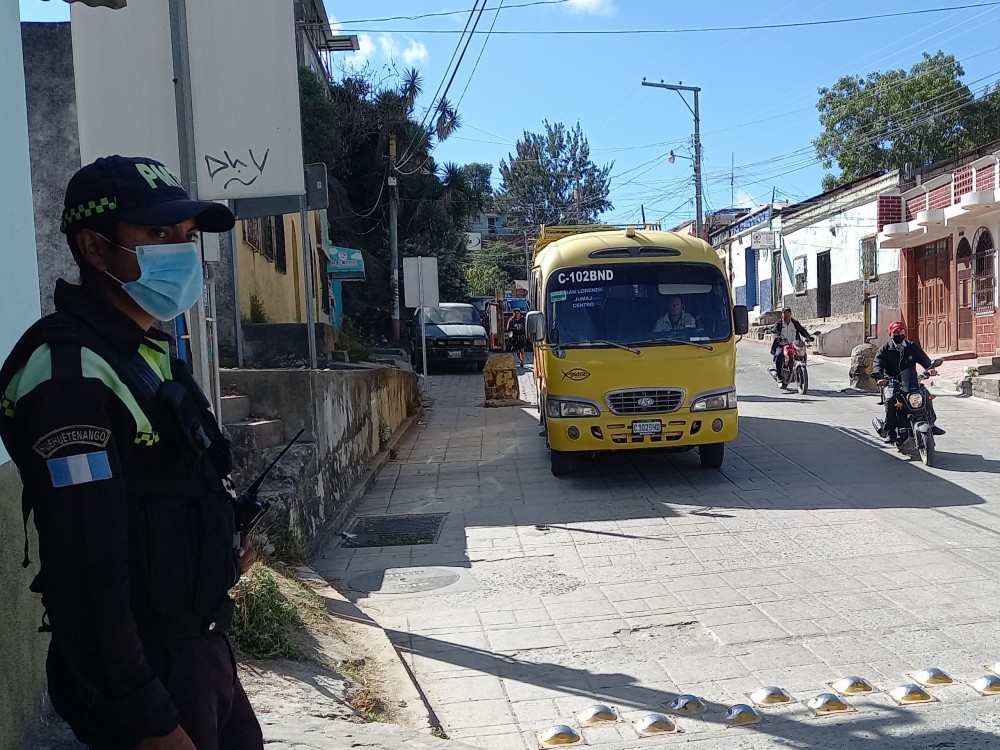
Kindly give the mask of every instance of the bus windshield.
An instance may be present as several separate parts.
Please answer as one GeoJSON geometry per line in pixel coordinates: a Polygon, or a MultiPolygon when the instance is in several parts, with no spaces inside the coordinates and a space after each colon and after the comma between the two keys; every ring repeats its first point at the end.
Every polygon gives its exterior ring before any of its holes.
{"type": "Polygon", "coordinates": [[[733,334],[729,286],[719,268],[706,263],[674,262],[614,264],[560,269],[551,274],[546,290],[546,316],[549,342],[562,347],[571,346],[622,344],[663,345],[686,342],[701,343],[725,341],[733,334]]]}

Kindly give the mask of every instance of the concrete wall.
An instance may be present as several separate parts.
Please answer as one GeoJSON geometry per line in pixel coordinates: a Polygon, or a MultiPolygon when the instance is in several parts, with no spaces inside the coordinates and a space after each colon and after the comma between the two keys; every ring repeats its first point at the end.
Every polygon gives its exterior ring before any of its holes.
{"type": "MultiPolygon", "coordinates": [[[[284,323],[249,324],[244,323],[242,327],[244,340],[244,368],[270,368],[306,366],[309,362],[307,324],[284,323]]],[[[326,367],[331,362],[335,360],[334,352],[337,339],[335,328],[326,323],[315,323],[316,335],[317,363],[320,368],[326,367]]]]}
{"type": "MultiPolygon", "coordinates": [[[[29,136],[19,11],[17,2],[2,2],[0,6],[0,122],[0,165],[0,224],[4,230],[3,271],[0,277],[0,360],[5,360],[18,337],[40,314],[39,283],[33,216],[29,136]]],[[[39,711],[44,690],[44,655],[48,638],[37,633],[41,612],[37,596],[29,592],[27,587],[37,566],[26,571],[20,566],[23,540],[20,512],[20,485],[17,471],[0,445],[0,602],[0,675],[0,748],[21,748],[29,726],[39,711]]]]}
{"type": "Polygon", "coordinates": [[[38,546],[33,524],[29,524],[30,553],[33,564],[27,569],[22,568],[23,530],[20,509],[21,486],[17,470],[12,463],[0,464],[0,594],[3,598],[3,605],[0,609],[0,633],[5,634],[0,641],[0,702],[0,748],[21,748],[28,729],[41,710],[45,684],[44,663],[50,636],[36,632],[43,618],[40,596],[29,591],[29,584],[38,571],[38,546]]]}
{"type": "Polygon", "coordinates": [[[74,283],[78,282],[78,269],[59,227],[63,206],[65,187],[73,173],[80,167],[80,155],[70,25],[66,23],[26,23],[21,25],[27,97],[27,106],[36,238],[38,251],[39,281],[43,313],[53,312],[52,292],[57,278],[64,278],[74,283]]]}
{"type": "MultiPolygon", "coordinates": [[[[222,372],[222,386],[250,398],[252,412],[258,418],[281,419],[285,440],[289,439],[302,427],[306,431],[301,440],[306,443],[275,476],[279,485],[286,484],[286,490],[277,490],[283,502],[275,506],[267,520],[272,534],[288,534],[298,549],[308,550],[314,547],[325,528],[348,510],[347,502],[351,489],[365,473],[368,463],[380,450],[380,429],[395,432],[418,407],[417,377],[412,373],[389,368],[329,371],[289,370],[231,370],[222,372]]],[[[241,456],[241,468],[236,477],[239,487],[245,486],[263,463],[263,458],[251,454],[241,456]]]]}

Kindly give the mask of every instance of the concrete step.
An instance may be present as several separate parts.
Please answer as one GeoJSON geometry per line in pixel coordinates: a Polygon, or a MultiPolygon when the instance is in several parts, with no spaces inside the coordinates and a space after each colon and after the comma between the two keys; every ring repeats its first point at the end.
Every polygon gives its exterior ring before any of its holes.
{"type": "Polygon", "coordinates": [[[245,396],[223,396],[221,399],[221,422],[225,425],[242,422],[247,420],[251,413],[251,406],[249,397],[245,396]]]}
{"type": "Polygon", "coordinates": [[[234,443],[238,442],[248,446],[258,451],[284,443],[283,426],[280,420],[259,419],[228,424],[224,425],[234,443]]]}

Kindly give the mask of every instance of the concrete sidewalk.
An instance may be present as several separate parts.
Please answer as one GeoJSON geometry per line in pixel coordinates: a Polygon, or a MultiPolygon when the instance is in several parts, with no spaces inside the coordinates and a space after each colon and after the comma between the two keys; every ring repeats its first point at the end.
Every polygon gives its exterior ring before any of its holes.
{"type": "Polygon", "coordinates": [[[313,566],[387,629],[449,736],[491,750],[535,750],[537,732],[554,723],[574,724],[591,747],[643,747],[630,721],[688,692],[704,697],[709,710],[700,717],[677,717],[685,734],[652,742],[700,742],[712,748],[843,747],[854,740],[877,739],[879,748],[984,747],[996,740],[999,706],[970,687],[1000,655],[999,614],[1000,440],[994,428],[1000,409],[943,394],[936,405],[950,432],[940,445],[941,468],[927,469],[880,445],[868,425],[878,408],[875,398],[846,391],[844,367],[817,359],[810,369],[812,388],[806,396],[780,392],[766,372],[767,349],[740,345],[738,366],[742,430],[721,471],[703,471],[695,454],[621,453],[595,456],[564,481],[551,476],[534,408],[483,409],[481,379],[473,375],[436,375],[428,380],[433,407],[365,499],[359,514],[399,522],[429,515],[442,526],[427,544],[373,547],[329,546],[313,566]],[[720,716],[760,685],[780,685],[796,698],[790,707],[762,709],[766,720],[755,728],[726,729],[720,716]],[[816,718],[802,701],[827,691],[833,679],[856,674],[866,677],[881,692],[848,699],[855,711],[836,718],[816,718]],[[945,669],[957,684],[930,690],[936,700],[925,706],[898,707],[886,693],[929,664],[945,669]],[[623,720],[603,726],[582,727],[575,715],[595,701],[610,704],[623,720]]]}

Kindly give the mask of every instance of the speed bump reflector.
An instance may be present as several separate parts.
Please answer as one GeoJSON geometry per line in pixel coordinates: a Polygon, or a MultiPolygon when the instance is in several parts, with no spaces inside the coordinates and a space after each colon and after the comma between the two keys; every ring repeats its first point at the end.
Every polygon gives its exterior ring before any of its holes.
{"type": "Polygon", "coordinates": [[[678,727],[675,722],[664,714],[658,713],[649,713],[636,720],[633,725],[639,735],[645,737],[679,732],[678,727]]]}
{"type": "Polygon", "coordinates": [[[755,691],[749,695],[752,702],[760,706],[771,706],[791,703],[792,699],[789,693],[781,687],[773,686],[765,686],[755,691]]]}
{"type": "Polygon", "coordinates": [[[904,705],[933,702],[934,698],[921,686],[916,684],[905,684],[892,689],[889,694],[897,704],[904,705]]]}
{"type": "Polygon", "coordinates": [[[581,736],[571,727],[567,725],[553,725],[535,734],[540,748],[542,749],[575,744],[581,742],[581,736]]]}
{"type": "Polygon", "coordinates": [[[875,691],[873,686],[865,679],[859,676],[848,676],[831,683],[831,687],[838,693],[842,695],[854,695],[871,693],[875,691]]]}
{"type": "Polygon", "coordinates": [[[619,719],[614,709],[602,704],[596,704],[586,708],[577,715],[577,717],[581,724],[585,724],[590,725],[605,722],[614,722],[619,719]]]}
{"type": "Polygon", "coordinates": [[[761,721],[761,715],[755,708],[747,704],[735,704],[729,708],[723,717],[723,722],[730,726],[739,726],[757,723],[761,721]]]}
{"type": "Polygon", "coordinates": [[[806,705],[815,715],[820,716],[849,712],[854,710],[850,705],[839,696],[833,693],[822,693],[806,701],[806,705]]]}
{"type": "Polygon", "coordinates": [[[672,712],[679,715],[696,715],[704,712],[707,707],[705,703],[700,697],[690,694],[683,694],[678,696],[666,706],[672,712]]]}
{"type": "Polygon", "coordinates": [[[974,681],[973,688],[983,695],[996,695],[1000,694],[1000,677],[993,675],[986,675],[974,681]]]}
{"type": "Polygon", "coordinates": [[[935,667],[928,667],[912,675],[917,682],[924,686],[931,686],[952,684],[954,682],[951,677],[941,670],[935,667]]]}

